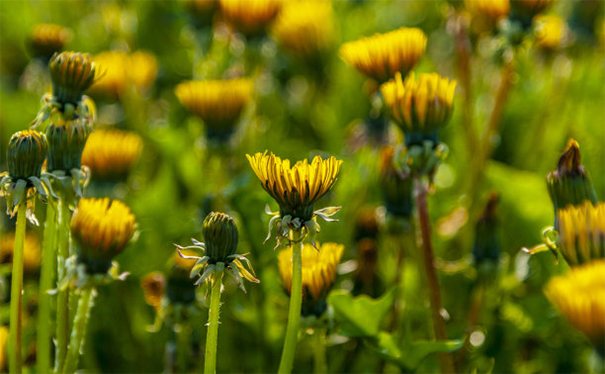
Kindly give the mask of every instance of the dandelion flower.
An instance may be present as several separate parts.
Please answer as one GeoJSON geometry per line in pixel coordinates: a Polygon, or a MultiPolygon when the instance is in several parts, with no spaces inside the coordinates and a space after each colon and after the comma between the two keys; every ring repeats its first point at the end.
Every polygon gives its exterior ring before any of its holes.
{"type": "Polygon", "coordinates": [[[165,279],[162,273],[158,272],[153,272],[148,274],[141,279],[141,285],[146,303],[156,309],[156,311],[160,309],[162,304],[162,300],[165,294],[166,285],[165,279]]]}
{"type": "Polygon", "coordinates": [[[559,223],[558,233],[559,232],[558,242],[562,255],[571,266],[579,265],[597,259],[605,258],[605,203],[599,203],[594,205],[589,201],[585,201],[582,205],[576,206],[570,205],[558,211],[559,223]]]}
{"type": "Polygon", "coordinates": [[[355,68],[363,74],[381,83],[393,78],[398,71],[404,76],[413,68],[424,53],[426,48],[427,38],[421,29],[413,28],[401,28],[384,34],[378,34],[355,41],[346,43],[340,48],[340,55],[345,62],[355,68]]]}
{"type": "Polygon", "coordinates": [[[221,12],[224,18],[239,31],[245,35],[252,36],[260,34],[265,30],[274,19],[280,9],[283,0],[220,0],[220,6],[221,12]]]}
{"type": "Polygon", "coordinates": [[[547,297],[574,327],[585,334],[598,348],[603,349],[605,341],[605,260],[598,260],[574,268],[565,275],[552,278],[545,288],[545,293],[547,297]]]}
{"type": "Polygon", "coordinates": [[[480,21],[490,24],[493,28],[498,22],[498,21],[508,16],[510,12],[510,0],[465,0],[464,3],[466,8],[475,18],[479,18],[480,21]]]}
{"type": "Polygon", "coordinates": [[[565,22],[561,17],[554,15],[540,15],[535,18],[537,26],[535,29],[535,46],[543,50],[552,51],[556,50],[561,46],[567,27],[565,22]]]}
{"type": "MultiPolygon", "coordinates": [[[[325,311],[326,307],[325,299],[333,284],[337,274],[337,267],[342,255],[344,249],[344,245],[333,243],[325,243],[319,246],[319,251],[309,244],[305,244],[302,250],[302,280],[303,294],[302,315],[309,315],[313,314],[319,316],[325,311]]],[[[280,252],[278,256],[278,261],[279,269],[285,291],[290,295],[292,282],[292,247],[288,247],[280,252]]]]}
{"type": "Polygon", "coordinates": [[[71,37],[71,33],[69,29],[55,24],[37,24],[32,30],[29,42],[31,49],[35,55],[50,59],[55,52],[60,52],[71,37]]]}
{"type": "Polygon", "coordinates": [[[453,112],[453,101],[456,83],[435,73],[429,74],[421,74],[417,82],[413,73],[408,76],[404,81],[401,74],[397,73],[395,79],[383,84],[381,88],[385,103],[390,109],[392,117],[404,132],[406,145],[415,144],[421,144],[425,140],[437,141],[439,129],[447,124],[453,112]]]}
{"type": "Polygon", "coordinates": [[[121,180],[126,178],[138,160],[142,151],[143,146],[143,142],[140,136],[134,133],[114,129],[110,130],[97,130],[90,135],[82,154],[82,164],[89,167],[92,177],[101,180],[121,180]]]}

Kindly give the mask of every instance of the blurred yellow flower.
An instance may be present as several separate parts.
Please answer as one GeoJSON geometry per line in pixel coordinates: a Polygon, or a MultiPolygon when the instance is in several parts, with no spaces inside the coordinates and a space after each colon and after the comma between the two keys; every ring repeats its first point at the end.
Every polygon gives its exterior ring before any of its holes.
{"type": "Polygon", "coordinates": [[[220,6],[221,12],[224,18],[239,31],[244,34],[252,36],[262,33],[269,25],[273,20],[279,11],[282,4],[282,0],[220,0],[220,6]]]}
{"type": "Polygon", "coordinates": [[[546,50],[556,50],[561,46],[565,34],[567,30],[567,26],[565,20],[558,16],[554,15],[539,15],[535,20],[537,24],[535,31],[535,43],[536,47],[546,50]]]}
{"type": "Polygon", "coordinates": [[[571,266],[579,265],[597,259],[605,258],[605,203],[598,203],[594,206],[590,201],[586,201],[581,205],[577,206],[569,205],[565,208],[558,210],[559,227],[558,230],[559,234],[558,241],[559,247],[563,256],[571,266]]]}
{"type": "Polygon", "coordinates": [[[166,282],[164,277],[161,272],[153,272],[148,274],[141,279],[141,285],[146,303],[155,308],[153,309],[159,310],[161,306],[163,297],[164,297],[166,290],[166,282]]]}
{"type": "Polygon", "coordinates": [[[61,51],[65,45],[71,38],[71,33],[69,29],[55,24],[38,24],[32,29],[29,42],[32,50],[36,55],[49,58],[53,55],[53,53],[61,51]]]}
{"type": "Polygon", "coordinates": [[[9,332],[7,327],[5,326],[0,326],[0,371],[4,372],[6,368],[6,358],[7,344],[8,336],[9,332]]]}
{"type": "Polygon", "coordinates": [[[276,39],[281,46],[288,51],[301,56],[308,57],[324,51],[334,42],[334,27],[332,19],[333,15],[332,6],[330,0],[314,0],[306,1],[302,1],[292,1],[286,2],[277,17],[273,27],[273,33],[276,39]]]}
{"type": "MultiPolygon", "coordinates": [[[[25,272],[30,273],[34,272],[39,266],[41,258],[39,238],[32,234],[27,234],[24,243],[24,268],[25,272]]],[[[11,233],[2,234],[0,241],[0,263],[11,263],[14,247],[14,239],[15,235],[11,231],[11,233]]]]}
{"type": "Polygon", "coordinates": [[[426,48],[427,38],[421,29],[413,28],[401,28],[384,34],[376,34],[371,37],[365,37],[356,41],[345,43],[340,50],[340,55],[344,61],[368,77],[372,78],[381,83],[393,78],[398,71],[404,76],[413,68],[424,53],[426,48]]]}
{"type": "Polygon", "coordinates": [[[417,82],[413,72],[403,82],[401,74],[397,73],[395,79],[383,84],[381,90],[385,103],[390,109],[392,117],[405,133],[405,140],[407,145],[426,139],[437,140],[437,131],[449,121],[453,111],[453,99],[456,86],[456,82],[440,76],[436,73],[420,75],[417,82]]]}
{"type": "Polygon", "coordinates": [[[78,244],[79,261],[85,263],[90,271],[94,273],[102,273],[107,271],[111,265],[111,260],[123,250],[132,238],[135,228],[135,217],[124,203],[116,200],[112,201],[108,198],[81,198],[71,221],[71,228],[72,236],[78,244]]]}
{"type": "Polygon", "coordinates": [[[91,88],[91,93],[105,95],[114,98],[119,98],[129,87],[133,87],[140,91],[146,91],[154,82],[158,72],[158,66],[155,56],[146,52],[138,51],[131,54],[121,51],[106,51],[95,56],[95,61],[103,70],[104,74],[91,88]]]}
{"type": "Polygon", "coordinates": [[[466,9],[473,15],[473,27],[478,31],[493,29],[501,19],[506,18],[510,12],[510,0],[465,0],[464,2],[466,9]]]}
{"type": "Polygon", "coordinates": [[[281,218],[289,215],[293,218],[299,218],[304,222],[313,219],[313,204],[330,190],[336,180],[342,161],[337,159],[333,156],[325,160],[319,156],[315,156],[310,164],[306,159],[295,163],[294,167],[290,167],[290,160],[277,157],[272,153],[268,155],[266,150],[264,153],[257,153],[253,156],[246,155],[253,170],[261,182],[263,187],[276,201],[280,207],[281,218]]]}
{"type": "Polygon", "coordinates": [[[252,100],[253,88],[253,83],[251,79],[243,78],[238,79],[224,80],[191,81],[185,82],[178,85],[175,90],[176,95],[182,105],[202,119],[206,125],[207,137],[223,139],[228,138],[232,133],[237,120],[245,107],[252,100]]]}
{"type": "MultiPolygon", "coordinates": [[[[302,250],[302,276],[303,298],[303,314],[310,314],[310,312],[319,312],[315,314],[323,312],[321,304],[324,304],[325,299],[337,275],[337,267],[343,253],[344,245],[333,243],[324,243],[316,249],[309,244],[305,244],[302,250]],[[321,310],[316,310],[317,306],[321,310]]],[[[278,256],[278,265],[284,288],[289,295],[291,291],[292,277],[292,247],[288,247],[280,252],[278,256]]]]}
{"type": "Polygon", "coordinates": [[[114,129],[110,130],[105,130],[101,129],[93,132],[89,137],[82,154],[82,165],[88,166],[94,179],[107,180],[118,180],[126,178],[138,160],[142,151],[143,146],[143,142],[141,138],[138,134],[114,129]]]}
{"type": "Polygon", "coordinates": [[[555,305],[572,325],[587,336],[591,341],[602,350],[605,343],[605,260],[597,260],[574,268],[568,273],[562,276],[553,277],[545,288],[545,293],[550,302],[555,305]]]}

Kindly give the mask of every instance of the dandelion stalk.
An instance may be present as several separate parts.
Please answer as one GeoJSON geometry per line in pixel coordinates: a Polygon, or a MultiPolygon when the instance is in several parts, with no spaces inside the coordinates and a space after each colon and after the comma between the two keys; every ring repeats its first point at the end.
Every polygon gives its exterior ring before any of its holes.
{"type": "Polygon", "coordinates": [[[291,372],[293,365],[301,316],[302,296],[302,251],[303,245],[302,240],[295,241],[291,244],[292,250],[292,280],[288,318],[285,341],[280,363],[278,373],[282,374],[291,372]]]}
{"type": "Polygon", "coordinates": [[[96,291],[94,287],[87,287],[82,289],[78,303],[77,310],[74,321],[68,349],[66,356],[65,363],[62,372],[65,373],[75,373],[78,363],[80,354],[82,350],[91,308],[96,294],[96,291]]]}
{"type": "Polygon", "coordinates": [[[175,306],[175,315],[176,322],[175,326],[176,332],[175,330],[176,338],[175,336],[176,344],[176,355],[177,353],[176,362],[177,372],[184,373],[188,371],[189,345],[189,338],[187,322],[184,316],[183,307],[182,303],[175,306]]]}
{"type": "MultiPolygon", "coordinates": [[[[67,350],[69,334],[69,294],[68,290],[59,290],[57,294],[56,338],[56,346],[55,373],[61,373],[63,367],[67,350]]],[[[69,222],[70,212],[68,204],[63,201],[59,201],[59,229],[57,234],[58,248],[58,254],[57,279],[59,285],[65,274],[66,271],[65,266],[69,253],[69,222]]]]}
{"type": "Polygon", "coordinates": [[[43,254],[41,269],[39,293],[39,308],[37,328],[37,350],[36,354],[37,360],[37,371],[41,373],[45,373],[50,371],[51,346],[51,334],[49,321],[51,320],[51,305],[50,307],[51,295],[47,292],[53,288],[53,282],[55,273],[55,269],[57,222],[57,207],[49,202],[47,205],[46,220],[44,233],[43,254]]]}
{"type": "MultiPolygon", "coordinates": [[[[441,307],[441,293],[437,275],[434,264],[434,256],[431,239],[431,228],[428,213],[427,194],[428,196],[428,184],[416,177],[416,203],[420,225],[422,244],[422,251],[424,258],[425,269],[428,283],[431,309],[435,338],[440,341],[447,340],[446,330],[444,321],[440,313],[441,307]]],[[[440,353],[440,371],[443,373],[454,373],[454,368],[453,361],[451,355],[447,353],[440,353]]]]}
{"type": "Polygon", "coordinates": [[[22,346],[21,342],[22,332],[22,300],[23,278],[24,243],[26,228],[26,218],[27,204],[24,198],[18,207],[16,230],[14,246],[11,291],[10,316],[9,343],[9,373],[22,373],[22,346]]]}
{"type": "Polygon", "coordinates": [[[211,293],[208,326],[205,355],[204,374],[212,374],[216,373],[216,364],[218,332],[219,322],[220,306],[221,288],[224,265],[221,261],[216,264],[217,269],[212,280],[212,288],[211,293]]]}
{"type": "Polygon", "coordinates": [[[327,373],[328,369],[326,359],[326,346],[325,342],[326,338],[326,330],[322,328],[318,328],[314,330],[314,335],[315,341],[313,345],[314,351],[314,374],[327,373]]]}

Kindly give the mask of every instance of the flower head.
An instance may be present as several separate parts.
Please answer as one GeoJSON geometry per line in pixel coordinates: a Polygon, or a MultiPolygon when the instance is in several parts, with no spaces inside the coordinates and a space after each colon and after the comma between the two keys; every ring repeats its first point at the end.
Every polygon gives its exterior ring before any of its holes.
{"type": "Polygon", "coordinates": [[[175,90],[176,95],[182,105],[199,117],[203,120],[206,126],[207,137],[210,139],[225,140],[229,138],[234,131],[236,123],[247,103],[251,101],[253,90],[253,84],[250,79],[240,78],[241,79],[224,80],[191,81],[182,83],[177,86],[175,90]]]}
{"type": "Polygon", "coordinates": [[[571,205],[581,205],[586,199],[595,204],[597,201],[596,193],[588,173],[581,163],[581,155],[578,143],[574,140],[570,139],[567,144],[566,148],[560,156],[557,169],[549,173],[546,178],[548,190],[555,209],[555,229],[558,229],[558,210],[571,205]]]}
{"type": "Polygon", "coordinates": [[[124,250],[132,238],[135,230],[135,217],[124,203],[116,200],[112,201],[108,198],[81,198],[71,221],[71,228],[72,236],[78,244],[78,261],[86,265],[89,272],[94,273],[105,273],[111,266],[112,259],[124,250]]]}
{"type": "MultiPolygon", "coordinates": [[[[309,244],[305,244],[302,250],[302,276],[303,300],[302,311],[303,315],[321,315],[326,307],[325,299],[337,275],[337,267],[342,255],[344,249],[344,245],[333,243],[323,243],[318,250],[309,244]]],[[[278,265],[284,288],[289,295],[291,291],[292,279],[292,248],[288,247],[280,252],[278,256],[278,265]]]]}
{"type": "Polygon", "coordinates": [[[32,223],[37,224],[34,212],[36,196],[46,203],[49,194],[55,198],[57,198],[52,189],[49,174],[40,172],[47,154],[48,144],[45,135],[33,130],[24,130],[14,134],[10,139],[7,152],[8,172],[0,173],[0,195],[6,197],[7,205],[7,212],[11,217],[16,214],[19,204],[24,203],[28,204],[27,211],[28,218],[32,223]]]}
{"type": "Polygon", "coordinates": [[[580,265],[593,260],[605,258],[605,203],[599,203],[595,205],[588,201],[578,206],[574,206],[570,205],[558,211],[559,223],[558,233],[559,231],[558,245],[564,258],[572,266],[580,265]]]}
{"type": "Polygon", "coordinates": [[[552,51],[556,50],[561,46],[567,27],[565,20],[558,16],[554,15],[540,15],[535,18],[537,25],[535,29],[535,45],[542,50],[552,51]]]}
{"type": "Polygon", "coordinates": [[[120,180],[126,178],[138,160],[142,151],[143,146],[143,142],[140,136],[134,133],[113,129],[115,130],[97,130],[90,134],[82,153],[82,165],[86,165],[90,170],[92,178],[103,180],[120,180]]]}
{"type": "Polygon", "coordinates": [[[89,54],[74,52],[63,52],[54,54],[49,64],[50,73],[53,87],[53,97],[61,104],[70,104],[77,106],[82,99],[84,93],[100,76],[99,71],[97,66],[89,54]]]}
{"type": "Polygon", "coordinates": [[[165,294],[166,288],[166,282],[164,277],[162,273],[157,271],[148,274],[141,279],[141,285],[146,303],[156,309],[156,311],[160,309],[162,304],[162,300],[165,294]]]}
{"type": "Polygon", "coordinates": [[[192,239],[193,245],[184,247],[175,244],[179,254],[183,259],[196,260],[190,272],[190,278],[201,276],[195,283],[195,286],[211,279],[215,272],[220,271],[224,269],[236,279],[243,291],[245,291],[242,277],[252,282],[256,283],[260,282],[255,276],[254,271],[248,259],[243,255],[236,254],[238,239],[238,231],[234,221],[229,215],[218,212],[211,212],[204,220],[202,232],[203,232],[205,243],[192,239]],[[183,255],[182,250],[189,250],[196,251],[200,255],[183,255]],[[244,266],[242,262],[246,262],[250,270],[244,266]]]}
{"type": "Polygon", "coordinates": [[[473,16],[473,21],[478,21],[483,24],[492,28],[502,19],[507,17],[510,12],[510,0],[465,0],[464,3],[466,8],[473,16]]]}
{"type": "Polygon", "coordinates": [[[55,24],[37,24],[32,30],[29,42],[31,48],[35,55],[50,59],[53,54],[62,50],[64,46],[69,40],[71,37],[71,33],[69,29],[55,24]]]}
{"type": "MultiPolygon", "coordinates": [[[[41,258],[39,238],[32,234],[26,234],[24,242],[24,250],[23,254],[24,258],[24,268],[25,272],[31,273],[35,271],[39,266],[41,258]]],[[[10,233],[6,234],[3,234],[0,240],[0,263],[11,263],[13,254],[15,237],[14,233],[10,233]]]]}
{"type": "Polygon", "coordinates": [[[297,55],[305,57],[313,56],[324,51],[330,46],[334,39],[334,26],[332,20],[333,15],[332,8],[330,1],[324,0],[312,0],[308,1],[294,1],[286,2],[277,17],[273,27],[273,33],[279,44],[285,49],[297,55]]]}
{"type": "Polygon", "coordinates": [[[138,51],[131,54],[120,51],[106,51],[95,56],[95,62],[104,68],[104,75],[94,83],[90,90],[92,94],[100,94],[115,99],[120,97],[128,88],[133,87],[140,91],[147,90],[155,81],[158,71],[158,67],[156,59],[152,54],[142,51],[138,51]]]}
{"type": "Polygon", "coordinates": [[[456,83],[435,73],[429,74],[421,74],[417,82],[412,72],[403,82],[402,76],[398,73],[394,79],[380,86],[386,104],[390,109],[392,117],[405,133],[405,142],[407,146],[414,144],[422,144],[424,140],[437,141],[439,129],[446,125],[451,117],[453,110],[453,101],[456,83]]]}
{"type": "Polygon", "coordinates": [[[598,260],[574,268],[565,275],[552,278],[545,288],[545,293],[547,297],[576,329],[584,333],[601,351],[605,343],[605,260],[598,260]]]}
{"type": "Polygon", "coordinates": [[[282,0],[220,0],[220,6],[221,12],[224,18],[239,31],[244,34],[250,36],[254,36],[263,33],[276,16],[282,4],[282,0]]]}
{"type": "Polygon", "coordinates": [[[356,41],[345,43],[340,50],[340,55],[345,62],[355,68],[363,74],[381,83],[393,78],[398,71],[404,76],[413,68],[424,53],[426,48],[427,38],[421,29],[413,28],[401,28],[384,34],[377,34],[371,37],[366,37],[356,41]]]}

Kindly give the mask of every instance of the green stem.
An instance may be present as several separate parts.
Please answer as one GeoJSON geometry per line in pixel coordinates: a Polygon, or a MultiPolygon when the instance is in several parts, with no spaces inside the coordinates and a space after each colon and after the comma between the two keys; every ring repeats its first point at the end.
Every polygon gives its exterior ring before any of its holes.
{"type": "MultiPolygon", "coordinates": [[[[447,339],[446,329],[444,321],[440,313],[441,309],[441,293],[437,275],[434,263],[434,256],[431,239],[431,231],[427,200],[428,188],[427,184],[420,178],[416,178],[416,204],[418,212],[418,218],[420,222],[420,227],[422,242],[422,250],[429,291],[430,302],[435,338],[441,342],[447,339]]],[[[440,371],[443,373],[451,373],[455,372],[451,354],[447,353],[443,353],[439,355],[440,363],[440,371]]]]}
{"type": "Polygon", "coordinates": [[[217,345],[219,321],[221,288],[224,266],[222,262],[216,262],[217,269],[212,280],[212,288],[210,302],[207,337],[206,342],[204,374],[212,374],[216,373],[217,345]]]}
{"type": "Polygon", "coordinates": [[[80,355],[85,342],[86,331],[90,313],[96,292],[94,287],[85,287],[81,292],[74,321],[68,349],[62,373],[75,373],[80,355]]]}
{"type": "Polygon", "coordinates": [[[189,340],[189,328],[186,320],[184,317],[183,309],[180,305],[177,309],[175,306],[176,322],[175,326],[176,332],[176,356],[177,362],[176,366],[179,373],[184,373],[188,372],[189,364],[190,338],[189,340]]]}
{"type": "Polygon", "coordinates": [[[9,343],[9,373],[22,373],[22,367],[22,299],[23,279],[24,243],[26,228],[26,218],[27,204],[24,197],[18,207],[16,230],[14,246],[11,291],[10,314],[9,343]]]}
{"type": "MultiPolygon", "coordinates": [[[[62,370],[66,355],[69,336],[69,290],[58,290],[57,297],[56,336],[56,351],[55,372],[59,374],[62,370]]],[[[59,284],[66,274],[66,262],[69,255],[69,220],[71,215],[68,205],[63,201],[59,201],[59,230],[57,236],[58,244],[57,283],[59,284]]]]}
{"type": "Polygon", "coordinates": [[[51,295],[47,292],[54,287],[53,282],[56,268],[55,261],[56,253],[57,207],[50,202],[47,204],[46,221],[45,226],[41,270],[39,293],[39,307],[37,327],[37,349],[36,353],[37,361],[37,372],[42,373],[46,373],[50,371],[51,348],[51,317],[51,295]]]}
{"type": "Polygon", "coordinates": [[[326,333],[325,329],[321,328],[316,328],[314,332],[315,341],[313,345],[314,351],[314,374],[327,373],[328,369],[326,359],[326,352],[325,337],[326,333]]]}
{"type": "Polygon", "coordinates": [[[288,320],[285,340],[278,372],[280,374],[289,374],[293,368],[294,358],[298,337],[299,326],[301,317],[302,297],[302,249],[303,247],[302,240],[291,244],[292,248],[292,280],[288,320]]]}

